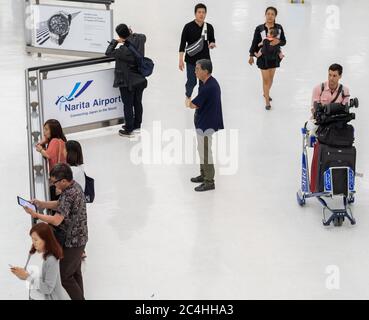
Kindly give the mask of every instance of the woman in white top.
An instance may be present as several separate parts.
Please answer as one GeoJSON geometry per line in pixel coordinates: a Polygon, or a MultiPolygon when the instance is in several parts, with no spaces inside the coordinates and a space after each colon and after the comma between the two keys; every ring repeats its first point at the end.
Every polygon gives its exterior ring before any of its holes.
{"type": "Polygon", "coordinates": [[[51,227],[45,223],[36,224],[31,230],[30,233],[33,245],[30,251],[30,256],[34,255],[36,252],[42,254],[43,260],[41,274],[27,270],[27,265],[25,268],[17,267],[11,267],[11,272],[16,275],[19,279],[28,281],[30,290],[30,300],[70,300],[70,298],[66,291],[62,286],[61,281],[59,261],[63,258],[63,252],[62,248],[56,239],[51,227]]]}
{"type": "Polygon", "coordinates": [[[83,191],[85,190],[86,181],[85,178],[85,174],[83,166],[83,158],[82,149],[80,143],[76,141],[72,140],[66,142],[65,147],[65,153],[66,161],[70,166],[72,170],[73,174],[73,178],[75,182],[76,182],[81,186],[83,191]]]}
{"type": "MultiPolygon", "coordinates": [[[[83,155],[81,146],[78,141],[71,140],[66,142],[65,147],[65,155],[67,164],[71,167],[73,175],[73,180],[81,186],[83,191],[85,191],[86,185],[86,181],[85,174],[83,166],[83,155]]],[[[81,258],[84,259],[87,257],[84,251],[81,258]]]]}

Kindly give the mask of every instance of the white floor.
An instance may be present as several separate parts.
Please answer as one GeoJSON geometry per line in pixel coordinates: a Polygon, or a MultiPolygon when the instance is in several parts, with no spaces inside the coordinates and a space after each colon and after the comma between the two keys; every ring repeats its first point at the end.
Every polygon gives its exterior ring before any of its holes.
{"type": "MultiPolygon", "coordinates": [[[[369,185],[368,108],[369,100],[367,84],[369,49],[369,37],[365,23],[369,6],[368,0],[329,0],[307,0],[305,5],[290,5],[287,0],[208,0],[208,21],[214,25],[218,47],[213,53],[214,75],[222,86],[224,121],[227,129],[239,129],[238,170],[233,176],[217,175],[217,191],[201,194],[195,193],[188,179],[198,173],[198,165],[131,164],[129,153],[134,143],[118,136],[115,128],[94,132],[75,134],[71,138],[80,140],[84,151],[87,173],[96,179],[97,197],[95,203],[87,208],[90,240],[87,247],[87,262],[84,266],[86,299],[369,299],[369,294],[369,215],[369,185]],[[357,201],[353,209],[358,223],[354,228],[346,224],[341,229],[323,228],[321,221],[321,207],[316,200],[310,200],[305,208],[299,208],[294,195],[299,187],[301,142],[300,127],[309,116],[309,105],[313,86],[326,80],[328,66],[335,61],[344,65],[343,83],[350,87],[352,95],[360,98],[361,105],[355,123],[358,153],[357,170],[365,175],[357,180],[357,201]],[[247,64],[248,52],[255,26],[263,21],[264,10],[269,4],[277,6],[280,11],[278,20],[285,28],[288,44],[284,50],[286,58],[278,72],[272,94],[274,101],[272,112],[265,112],[261,91],[261,81],[258,69],[247,64]],[[331,5],[339,9],[340,25],[336,31],[329,28],[331,5]],[[339,270],[339,289],[329,289],[329,270],[339,270]]],[[[31,66],[68,60],[72,58],[47,56],[40,58],[27,56],[24,51],[22,0],[0,0],[0,82],[2,114],[0,118],[1,225],[0,240],[0,299],[27,299],[25,285],[10,274],[7,263],[23,265],[30,243],[28,235],[31,220],[16,203],[16,195],[29,195],[26,129],[24,69],[31,66]]],[[[185,76],[177,70],[180,32],[184,24],[191,20],[195,1],[142,0],[133,2],[116,1],[114,17],[116,23],[125,22],[148,36],[147,55],[155,60],[156,68],[144,97],[144,128],[151,131],[154,121],[160,121],[163,129],[192,129],[192,112],[183,107],[185,76]]]]}

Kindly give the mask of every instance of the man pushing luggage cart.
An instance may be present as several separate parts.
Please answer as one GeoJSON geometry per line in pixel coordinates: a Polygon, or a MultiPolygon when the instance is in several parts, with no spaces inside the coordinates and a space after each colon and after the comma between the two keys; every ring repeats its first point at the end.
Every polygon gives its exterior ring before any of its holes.
{"type": "Polygon", "coordinates": [[[356,151],[354,145],[354,129],[348,123],[355,118],[355,114],[349,111],[353,107],[357,108],[359,104],[357,99],[350,99],[348,89],[339,84],[343,71],[342,66],[335,64],[329,68],[329,80],[314,89],[313,98],[313,108],[314,128],[308,128],[307,123],[302,130],[303,140],[302,171],[302,177],[301,188],[297,194],[298,203],[303,207],[306,203],[306,199],[316,197],[323,206],[323,225],[328,226],[333,222],[335,226],[342,226],[346,217],[352,225],[356,224],[349,205],[354,202],[355,187],[356,151]],[[338,197],[343,197],[343,209],[331,209],[322,197],[338,197]],[[314,153],[310,172],[309,174],[308,147],[314,147],[314,153]],[[326,220],[325,211],[332,213],[326,220]]]}

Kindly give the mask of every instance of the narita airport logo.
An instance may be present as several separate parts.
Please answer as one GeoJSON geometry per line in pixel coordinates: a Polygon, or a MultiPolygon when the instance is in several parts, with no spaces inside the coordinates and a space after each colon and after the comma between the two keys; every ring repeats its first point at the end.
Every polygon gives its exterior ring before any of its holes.
{"type": "Polygon", "coordinates": [[[82,95],[91,84],[92,84],[93,80],[88,80],[78,92],[77,91],[81,85],[81,82],[77,82],[69,95],[65,95],[58,97],[58,98],[55,104],[58,106],[60,111],[63,104],[63,103],[70,102],[76,99],[82,95]]]}
{"type": "Polygon", "coordinates": [[[102,106],[106,107],[106,106],[118,103],[122,103],[121,96],[119,96],[112,98],[97,98],[92,101],[76,101],[91,85],[93,82],[93,80],[89,80],[81,87],[82,82],[77,82],[74,86],[69,95],[63,95],[58,97],[55,103],[55,105],[59,107],[59,111],[69,112],[72,111],[87,109],[91,107],[97,107],[102,106]]]}

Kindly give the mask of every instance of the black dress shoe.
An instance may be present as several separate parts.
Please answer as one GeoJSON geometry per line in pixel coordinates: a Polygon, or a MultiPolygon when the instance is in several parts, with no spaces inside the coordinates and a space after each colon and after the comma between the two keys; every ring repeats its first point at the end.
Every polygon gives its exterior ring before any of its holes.
{"type": "Polygon", "coordinates": [[[195,191],[199,192],[203,192],[213,190],[215,189],[215,184],[213,183],[204,183],[194,189],[195,191]]]}
{"type": "Polygon", "coordinates": [[[203,183],[204,181],[204,177],[200,176],[199,176],[195,178],[191,178],[191,182],[196,183],[203,183]]]}

